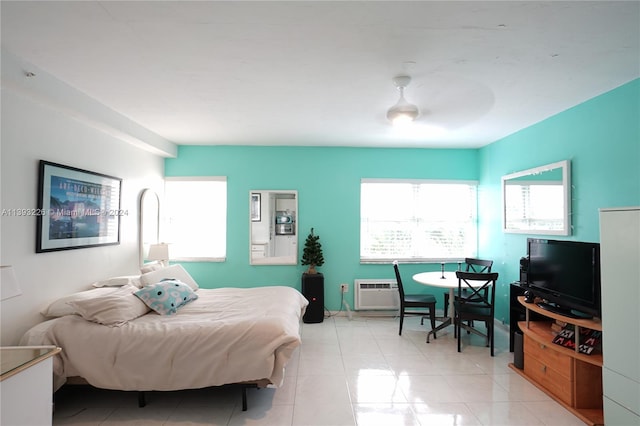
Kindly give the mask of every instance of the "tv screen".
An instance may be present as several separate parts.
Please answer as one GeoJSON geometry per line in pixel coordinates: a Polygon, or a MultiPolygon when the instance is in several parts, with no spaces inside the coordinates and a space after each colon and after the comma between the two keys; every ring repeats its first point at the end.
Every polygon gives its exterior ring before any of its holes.
{"type": "Polygon", "coordinates": [[[529,260],[527,279],[527,283],[531,291],[545,301],[539,305],[544,308],[567,316],[587,318],[593,316],[600,317],[601,313],[600,302],[600,245],[597,243],[529,238],[527,242],[527,252],[529,260]]]}

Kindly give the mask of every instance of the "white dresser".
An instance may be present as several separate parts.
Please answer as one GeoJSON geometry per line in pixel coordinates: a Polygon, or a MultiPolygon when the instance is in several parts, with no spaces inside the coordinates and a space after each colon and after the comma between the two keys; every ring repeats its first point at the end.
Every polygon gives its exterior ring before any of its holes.
{"type": "Polygon", "coordinates": [[[0,348],[0,362],[1,366],[0,387],[0,425],[15,426],[44,426],[52,424],[52,408],[53,386],[52,357],[62,349],[52,346],[16,346],[0,348]]]}
{"type": "Polygon", "coordinates": [[[604,418],[606,426],[617,426],[640,425],[640,206],[631,208],[600,209],[601,276],[602,282],[603,370],[604,418]]]}

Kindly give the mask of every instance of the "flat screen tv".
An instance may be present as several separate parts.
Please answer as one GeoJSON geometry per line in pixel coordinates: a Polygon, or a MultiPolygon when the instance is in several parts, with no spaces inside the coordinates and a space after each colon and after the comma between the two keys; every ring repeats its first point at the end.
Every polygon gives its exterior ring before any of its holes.
{"type": "Polygon", "coordinates": [[[601,306],[600,291],[601,287],[600,268],[600,247],[599,243],[528,238],[527,243],[528,264],[527,285],[533,294],[545,300],[538,305],[548,310],[568,316],[580,318],[601,317],[601,306]]]}

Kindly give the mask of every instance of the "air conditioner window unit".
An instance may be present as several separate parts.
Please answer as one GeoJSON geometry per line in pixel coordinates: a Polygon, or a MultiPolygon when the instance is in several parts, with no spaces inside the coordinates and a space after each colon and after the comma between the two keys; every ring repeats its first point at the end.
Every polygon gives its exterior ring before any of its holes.
{"type": "Polygon", "coordinates": [[[354,310],[398,310],[400,306],[398,289],[396,280],[384,279],[356,279],[354,283],[354,306],[354,310]]]}

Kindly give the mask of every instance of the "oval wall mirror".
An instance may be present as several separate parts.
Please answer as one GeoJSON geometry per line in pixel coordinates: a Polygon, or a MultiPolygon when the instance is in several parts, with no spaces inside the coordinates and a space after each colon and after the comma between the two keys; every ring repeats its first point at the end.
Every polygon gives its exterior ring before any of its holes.
{"type": "Polygon", "coordinates": [[[249,193],[250,213],[250,265],[297,265],[298,251],[298,207],[297,190],[254,190],[249,193]]]}
{"type": "Polygon", "coordinates": [[[571,235],[570,211],[571,207],[570,174],[570,164],[569,160],[565,160],[507,175],[502,177],[503,213],[503,231],[509,233],[515,233],[549,235],[571,235]]]}

